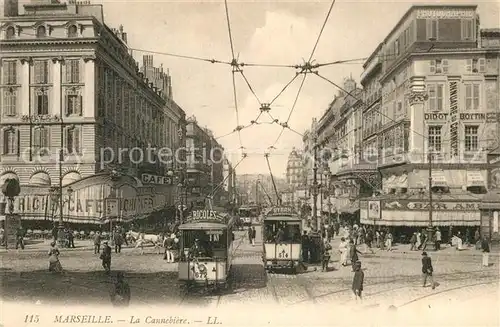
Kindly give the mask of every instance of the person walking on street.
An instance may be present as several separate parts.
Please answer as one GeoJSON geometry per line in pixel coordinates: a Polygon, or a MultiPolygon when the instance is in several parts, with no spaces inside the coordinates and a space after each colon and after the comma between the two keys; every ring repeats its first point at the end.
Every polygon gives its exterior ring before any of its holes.
{"type": "Polygon", "coordinates": [[[425,251],[423,252],[422,253],[422,263],[423,283],[423,287],[426,287],[427,281],[428,280],[430,281],[432,289],[435,289],[435,283],[433,277],[433,270],[432,261],[425,251]]]}
{"type": "Polygon", "coordinates": [[[53,224],[55,225],[53,226],[51,234],[52,234],[53,241],[57,241],[58,232],[58,228],[57,224],[53,224]]]}
{"type": "Polygon", "coordinates": [[[350,253],[349,253],[351,261],[352,270],[354,273],[356,263],[358,260],[359,259],[358,254],[362,254],[361,253],[357,248],[356,245],[353,240],[351,240],[349,246],[350,246],[349,249],[350,253]]]}
{"type": "Polygon", "coordinates": [[[109,247],[108,242],[107,240],[103,242],[103,247],[102,252],[100,256],[100,258],[102,261],[102,265],[105,270],[106,274],[108,274],[110,273],[111,261],[111,256],[112,250],[110,246],[109,247]]]}
{"type": "Polygon", "coordinates": [[[301,238],[302,252],[302,258],[303,262],[308,263],[309,261],[309,251],[310,241],[307,231],[303,231],[303,234],[301,238]]]}
{"type": "Polygon", "coordinates": [[[249,227],[247,232],[249,243],[250,244],[252,244],[252,240],[253,232],[251,227],[249,227]]]}
{"type": "Polygon", "coordinates": [[[166,259],[167,263],[174,263],[174,259],[173,250],[174,244],[175,234],[173,234],[165,238],[164,243],[165,252],[164,259],[165,261],[166,259]]]}
{"type": "Polygon", "coordinates": [[[115,249],[115,253],[121,253],[121,250],[123,242],[122,236],[120,232],[118,230],[116,233],[115,231],[114,239],[115,249]]]}
{"type": "Polygon", "coordinates": [[[410,240],[411,248],[410,246],[410,251],[418,250],[417,249],[416,245],[417,241],[417,234],[418,233],[414,232],[411,237],[410,240]]]}
{"type": "Polygon", "coordinates": [[[480,250],[481,248],[481,239],[479,229],[476,229],[474,237],[475,242],[475,246],[476,250],[480,250]]]}
{"type": "Polygon", "coordinates": [[[330,252],[332,249],[332,247],[328,241],[328,240],[325,239],[325,240],[322,247],[322,271],[328,271],[328,267],[330,260],[331,256],[330,252]]]}
{"type": "Polygon", "coordinates": [[[435,234],[435,250],[438,251],[441,249],[440,247],[442,240],[442,236],[439,228],[437,228],[435,234]]]}
{"type": "Polygon", "coordinates": [[[373,237],[373,232],[371,228],[369,228],[366,233],[365,240],[365,253],[369,252],[368,251],[368,250],[373,254],[375,253],[372,247],[373,237]]]}
{"type": "Polygon", "coordinates": [[[52,241],[50,250],[48,251],[49,259],[49,272],[61,273],[63,269],[62,270],[62,265],[60,264],[59,257],[60,252],[57,246],[55,241],[52,241]]]}
{"type": "Polygon", "coordinates": [[[354,266],[354,273],[352,286],[352,290],[354,294],[356,301],[362,301],[362,295],[364,279],[364,273],[361,268],[361,261],[357,261],[354,266]]]}
{"type": "Polygon", "coordinates": [[[254,228],[253,225],[251,229],[252,231],[252,238],[251,240],[252,246],[255,246],[256,232],[255,226],[254,228]]]}
{"type": "Polygon", "coordinates": [[[25,246],[24,243],[24,238],[25,234],[24,230],[21,225],[17,230],[16,233],[16,243],[15,248],[18,249],[19,245],[23,251],[25,246]]]}
{"type": "Polygon", "coordinates": [[[68,248],[75,248],[74,240],[74,236],[73,231],[72,229],[68,228],[67,233],[68,244],[68,248]]]}
{"type": "Polygon", "coordinates": [[[101,239],[101,235],[99,231],[97,231],[94,237],[94,254],[98,254],[100,253],[101,239]]]}
{"type": "Polygon", "coordinates": [[[348,244],[345,239],[344,237],[341,238],[341,242],[339,245],[339,250],[341,257],[340,262],[341,260],[341,265],[345,267],[346,266],[348,265],[348,254],[349,256],[348,248],[348,244]]]}
{"type": "Polygon", "coordinates": [[[386,237],[386,241],[385,241],[387,249],[387,251],[392,251],[392,247],[393,237],[391,232],[387,232],[386,237]]]}
{"type": "Polygon", "coordinates": [[[124,276],[122,272],[118,272],[116,276],[116,280],[110,293],[111,301],[114,307],[125,307],[129,306],[131,295],[129,284],[124,281],[124,276]]]}
{"type": "Polygon", "coordinates": [[[489,260],[490,246],[488,241],[486,237],[483,237],[482,244],[481,243],[482,255],[482,266],[485,267],[489,267],[489,260]]]}

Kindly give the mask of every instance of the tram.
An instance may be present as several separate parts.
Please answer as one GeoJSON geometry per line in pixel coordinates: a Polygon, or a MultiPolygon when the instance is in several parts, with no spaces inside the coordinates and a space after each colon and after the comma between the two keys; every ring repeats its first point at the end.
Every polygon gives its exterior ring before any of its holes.
{"type": "Polygon", "coordinates": [[[233,246],[234,236],[233,232],[234,220],[227,214],[212,210],[196,210],[189,215],[184,223],[179,226],[180,236],[180,258],[178,266],[178,278],[183,284],[189,288],[196,286],[223,288],[227,287],[228,278],[233,257],[233,246]]]}
{"type": "Polygon", "coordinates": [[[264,215],[262,226],[263,230],[263,242],[264,250],[263,257],[264,265],[267,271],[285,269],[289,269],[296,271],[297,267],[302,263],[302,246],[301,242],[302,224],[302,220],[292,207],[284,207],[283,206],[270,208],[264,215]]]}
{"type": "Polygon", "coordinates": [[[259,210],[259,206],[255,205],[251,205],[247,206],[243,206],[238,209],[238,214],[241,220],[243,227],[248,227],[255,223],[258,223],[259,210]]]}

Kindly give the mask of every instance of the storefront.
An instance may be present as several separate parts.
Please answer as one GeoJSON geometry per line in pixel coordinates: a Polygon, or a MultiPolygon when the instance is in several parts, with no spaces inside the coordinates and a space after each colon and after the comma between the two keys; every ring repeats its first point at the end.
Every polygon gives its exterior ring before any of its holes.
{"type": "MultiPolygon", "coordinates": [[[[361,224],[378,226],[383,227],[390,227],[395,234],[407,234],[430,225],[430,206],[428,198],[428,194],[417,195],[399,196],[390,196],[376,197],[360,201],[360,220],[361,224]]],[[[454,232],[461,231],[464,236],[468,228],[472,234],[481,225],[481,215],[480,211],[481,199],[480,195],[464,194],[441,194],[433,196],[432,211],[432,225],[436,227],[440,227],[444,238],[448,237],[451,229],[454,232]]]]}
{"type": "Polygon", "coordinates": [[[495,188],[497,189],[490,190],[483,200],[480,208],[481,210],[481,235],[485,236],[493,242],[500,242],[499,224],[500,216],[500,188],[495,188]]]}
{"type": "MultiPolygon", "coordinates": [[[[63,222],[74,224],[100,224],[108,222],[110,219],[127,222],[140,218],[145,218],[151,213],[159,211],[173,205],[174,186],[169,185],[144,185],[139,179],[129,176],[121,176],[114,180],[107,174],[93,176],[69,183],[64,183],[62,192],[63,200],[63,222]]],[[[14,199],[14,212],[20,215],[23,221],[37,221],[45,225],[59,221],[60,213],[60,202],[58,194],[51,194],[51,186],[29,185],[21,186],[21,194],[14,199]]],[[[0,198],[0,202],[7,202],[3,195],[0,198]]]]}

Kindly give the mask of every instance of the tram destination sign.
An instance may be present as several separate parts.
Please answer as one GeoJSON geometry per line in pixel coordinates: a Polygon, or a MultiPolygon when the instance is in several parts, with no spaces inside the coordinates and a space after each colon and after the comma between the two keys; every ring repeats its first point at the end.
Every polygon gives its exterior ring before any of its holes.
{"type": "Polygon", "coordinates": [[[267,216],[289,216],[296,215],[296,211],[291,207],[274,207],[268,212],[267,216]]]}
{"type": "Polygon", "coordinates": [[[189,220],[194,221],[214,221],[214,220],[218,221],[222,221],[223,217],[218,214],[217,211],[211,210],[194,210],[189,218],[189,220]]]}

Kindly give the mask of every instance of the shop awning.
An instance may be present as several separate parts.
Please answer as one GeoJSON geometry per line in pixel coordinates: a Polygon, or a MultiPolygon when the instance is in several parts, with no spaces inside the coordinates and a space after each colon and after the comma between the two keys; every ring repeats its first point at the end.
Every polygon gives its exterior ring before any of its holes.
{"type": "Polygon", "coordinates": [[[480,171],[467,171],[467,187],[486,187],[486,183],[484,178],[480,171]]]}
{"type": "Polygon", "coordinates": [[[355,202],[357,203],[349,204],[351,205],[346,205],[336,210],[339,211],[337,212],[344,213],[353,214],[357,212],[360,208],[359,207],[359,203],[355,202]]]}
{"type": "Polygon", "coordinates": [[[433,170],[432,173],[432,187],[448,187],[448,183],[447,182],[446,177],[443,170],[433,170]]]}

